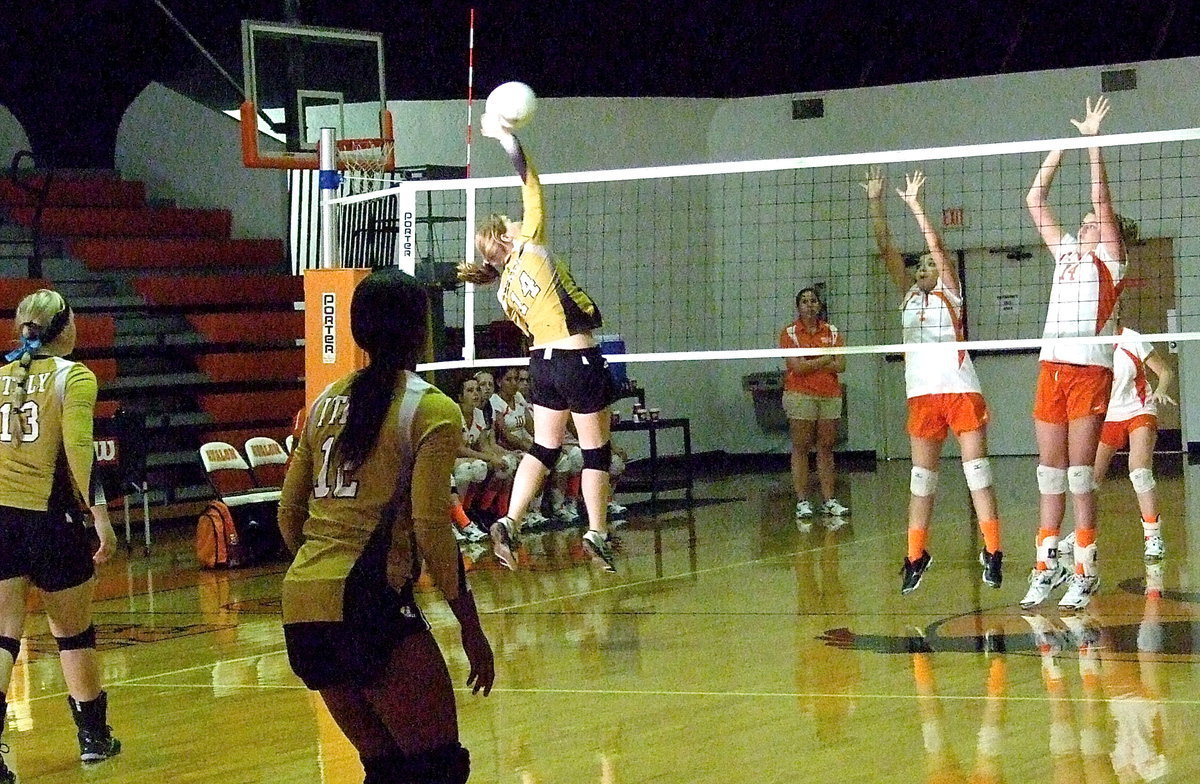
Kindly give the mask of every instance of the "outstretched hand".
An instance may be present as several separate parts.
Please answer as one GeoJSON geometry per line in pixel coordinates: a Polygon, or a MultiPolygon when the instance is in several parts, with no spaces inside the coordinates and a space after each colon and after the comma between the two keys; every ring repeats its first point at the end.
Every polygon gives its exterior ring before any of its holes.
{"type": "Polygon", "coordinates": [[[1153,402],[1169,405],[1176,406],[1179,404],[1168,392],[1161,390],[1155,390],[1150,397],[1153,402]]]}
{"type": "Polygon", "coordinates": [[[480,133],[486,137],[502,140],[512,136],[512,127],[499,116],[485,112],[480,119],[480,133]]]}
{"type": "Polygon", "coordinates": [[[868,169],[866,180],[859,184],[866,191],[868,198],[873,200],[881,198],[885,184],[885,180],[881,166],[875,165],[868,169]]]}
{"type": "Polygon", "coordinates": [[[920,189],[927,179],[921,170],[917,170],[910,174],[906,174],[906,187],[903,189],[896,188],[897,194],[902,198],[905,203],[911,206],[918,202],[920,189]]]}
{"type": "Polygon", "coordinates": [[[1072,119],[1071,122],[1083,136],[1093,136],[1098,134],[1101,122],[1107,114],[1111,105],[1108,99],[1103,95],[1096,98],[1094,105],[1092,98],[1088,97],[1086,101],[1086,114],[1084,120],[1080,121],[1072,119]]]}

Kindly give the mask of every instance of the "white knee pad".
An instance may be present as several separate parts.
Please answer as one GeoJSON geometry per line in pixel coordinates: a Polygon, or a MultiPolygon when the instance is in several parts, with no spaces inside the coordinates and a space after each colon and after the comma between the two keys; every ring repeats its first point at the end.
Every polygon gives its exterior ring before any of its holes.
{"type": "Polygon", "coordinates": [[[454,481],[459,490],[483,481],[487,475],[487,464],[480,459],[460,458],[456,460],[453,476],[454,481]]]}
{"type": "Polygon", "coordinates": [[[1037,477],[1039,492],[1044,495],[1058,495],[1066,492],[1068,483],[1066,470],[1038,464],[1037,471],[1037,477]]]}
{"type": "Polygon", "coordinates": [[[620,476],[624,473],[626,466],[624,461],[619,455],[614,452],[611,458],[609,472],[614,478],[620,476]]]}
{"type": "Polygon", "coordinates": [[[914,496],[925,497],[931,496],[935,494],[938,482],[938,472],[917,466],[913,466],[911,470],[910,485],[910,491],[914,496]]]}
{"type": "Polygon", "coordinates": [[[993,478],[989,459],[985,457],[962,462],[962,465],[967,485],[971,491],[983,490],[993,485],[993,478]]]}
{"type": "Polygon", "coordinates": [[[1140,494],[1150,492],[1156,487],[1156,483],[1152,469],[1144,468],[1130,470],[1129,477],[1136,494],[1140,494]]]}
{"type": "Polygon", "coordinates": [[[1067,476],[1068,488],[1072,494],[1084,494],[1092,492],[1095,488],[1094,475],[1094,470],[1092,466],[1070,466],[1067,470],[1067,476]]]}
{"type": "Polygon", "coordinates": [[[568,444],[562,445],[562,451],[555,467],[555,472],[570,475],[581,473],[583,466],[583,459],[581,450],[578,445],[568,444]]]}

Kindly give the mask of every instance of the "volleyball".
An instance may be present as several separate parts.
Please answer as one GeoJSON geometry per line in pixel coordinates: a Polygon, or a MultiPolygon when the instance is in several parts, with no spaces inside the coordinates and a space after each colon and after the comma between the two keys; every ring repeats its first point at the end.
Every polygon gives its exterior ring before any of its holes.
{"type": "Polygon", "coordinates": [[[513,129],[518,128],[526,124],[531,118],[536,107],[536,97],[532,89],[522,82],[510,81],[500,85],[491,92],[486,100],[485,111],[498,117],[513,129]]]}

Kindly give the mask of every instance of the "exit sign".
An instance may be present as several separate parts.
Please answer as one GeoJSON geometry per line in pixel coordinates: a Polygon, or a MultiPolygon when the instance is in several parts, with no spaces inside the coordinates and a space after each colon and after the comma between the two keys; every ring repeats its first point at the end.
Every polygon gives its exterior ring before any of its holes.
{"type": "Polygon", "coordinates": [[[965,217],[964,208],[960,207],[951,207],[942,209],[942,223],[944,228],[961,228],[965,226],[965,217]]]}

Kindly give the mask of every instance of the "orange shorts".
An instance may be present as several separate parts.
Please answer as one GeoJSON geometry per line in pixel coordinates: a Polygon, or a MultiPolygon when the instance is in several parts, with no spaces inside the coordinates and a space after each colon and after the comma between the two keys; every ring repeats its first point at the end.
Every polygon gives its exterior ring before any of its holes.
{"type": "Polygon", "coordinates": [[[908,410],[907,431],[912,437],[940,441],[945,439],[949,428],[957,435],[983,428],[988,422],[989,414],[985,400],[980,393],[950,393],[922,395],[908,399],[908,410]]]}
{"type": "Polygon", "coordinates": [[[1103,416],[1107,410],[1112,380],[1112,369],[1094,365],[1079,365],[1041,361],[1032,416],[1037,420],[1053,424],[1065,424],[1071,421],[1093,415],[1103,416]]]}
{"type": "Polygon", "coordinates": [[[1129,434],[1142,427],[1157,429],[1157,417],[1152,414],[1140,414],[1130,419],[1121,421],[1107,421],[1103,423],[1100,439],[1101,442],[1115,449],[1124,449],[1128,444],[1129,434]]]}

